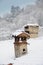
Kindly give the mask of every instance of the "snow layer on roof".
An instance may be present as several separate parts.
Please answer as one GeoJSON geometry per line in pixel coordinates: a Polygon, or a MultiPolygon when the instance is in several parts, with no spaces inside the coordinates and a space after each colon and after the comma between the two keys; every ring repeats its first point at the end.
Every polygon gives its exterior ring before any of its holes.
{"type": "Polygon", "coordinates": [[[39,26],[37,23],[33,24],[29,24],[31,23],[25,25],[22,27],[28,26],[26,25],[31,26],[39,26]]]}
{"type": "Polygon", "coordinates": [[[17,36],[23,32],[21,31],[17,31],[12,34],[15,36],[17,36]]]}
{"type": "Polygon", "coordinates": [[[22,33],[23,31],[24,33],[24,29],[22,28],[17,30],[13,33],[11,34],[15,36],[16,36],[22,33]]]}

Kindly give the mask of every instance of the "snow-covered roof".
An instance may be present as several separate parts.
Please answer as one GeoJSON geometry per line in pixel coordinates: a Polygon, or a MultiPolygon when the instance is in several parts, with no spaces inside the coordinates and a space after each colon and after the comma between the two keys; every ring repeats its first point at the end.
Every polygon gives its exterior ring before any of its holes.
{"type": "Polygon", "coordinates": [[[31,23],[25,25],[22,27],[29,26],[39,26],[37,23],[33,24],[29,24],[31,23]]]}
{"type": "Polygon", "coordinates": [[[15,35],[17,36],[22,33],[24,32],[24,28],[21,28],[17,30],[12,33],[12,35],[16,36],[15,35]]]}
{"type": "Polygon", "coordinates": [[[23,31],[18,30],[16,31],[11,35],[17,36],[23,32],[23,31]]]}
{"type": "Polygon", "coordinates": [[[21,36],[25,35],[23,36],[29,37],[29,34],[24,31],[20,30],[15,31],[12,35],[15,36],[19,36],[19,35],[21,36]],[[23,34],[24,35],[22,35],[22,34],[23,34]]]}

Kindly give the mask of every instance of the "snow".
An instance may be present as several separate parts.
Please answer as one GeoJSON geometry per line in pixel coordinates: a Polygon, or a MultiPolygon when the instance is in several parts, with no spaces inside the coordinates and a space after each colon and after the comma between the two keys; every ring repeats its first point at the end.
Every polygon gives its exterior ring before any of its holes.
{"type": "Polygon", "coordinates": [[[26,41],[31,44],[29,45],[27,45],[28,51],[28,53],[27,54],[20,57],[19,58],[15,58],[14,43],[13,45],[14,40],[12,40],[0,41],[0,65],[4,65],[2,64],[7,65],[9,63],[13,63],[13,65],[43,65],[43,37],[40,37],[36,38],[31,38],[28,40],[26,41]]]}
{"type": "Polygon", "coordinates": [[[43,27],[39,27],[39,31],[38,36],[42,36],[43,38],[43,27]]]}
{"type": "Polygon", "coordinates": [[[5,41],[0,41],[0,64],[5,64],[10,63],[10,61],[14,55],[14,51],[13,40],[7,40],[5,41]],[[10,58],[11,58],[11,59],[10,60],[10,58]]]}
{"type": "Polygon", "coordinates": [[[17,36],[23,32],[21,31],[17,31],[12,34],[12,35],[17,36]]]}
{"type": "Polygon", "coordinates": [[[28,33],[24,32],[24,28],[23,27],[20,31],[20,29],[15,31],[16,32],[12,33],[12,35],[17,36],[23,33],[27,34],[28,36],[28,33]]]}
{"type": "Polygon", "coordinates": [[[24,26],[24,27],[28,25],[29,26],[40,26],[36,23],[31,23],[33,24],[30,23],[25,25],[24,26]]]}

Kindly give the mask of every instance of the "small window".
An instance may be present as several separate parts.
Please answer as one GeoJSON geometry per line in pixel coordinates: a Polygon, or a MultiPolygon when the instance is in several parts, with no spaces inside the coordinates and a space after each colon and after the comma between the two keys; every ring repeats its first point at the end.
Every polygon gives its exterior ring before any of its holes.
{"type": "Polygon", "coordinates": [[[30,26],[25,26],[25,29],[28,29],[29,27],[30,26]]]}
{"type": "Polygon", "coordinates": [[[25,51],[25,49],[22,50],[25,51]]]}
{"type": "Polygon", "coordinates": [[[23,54],[26,54],[26,50],[24,48],[23,50],[23,54]]]}
{"type": "Polygon", "coordinates": [[[16,36],[15,41],[19,41],[19,38],[17,37],[16,36]]]}
{"type": "Polygon", "coordinates": [[[22,40],[20,41],[26,41],[26,38],[24,37],[20,39],[22,40]]]}
{"type": "Polygon", "coordinates": [[[25,32],[30,33],[29,31],[25,31],[25,32]]]}
{"type": "Polygon", "coordinates": [[[38,27],[40,26],[35,26],[38,27]]]}

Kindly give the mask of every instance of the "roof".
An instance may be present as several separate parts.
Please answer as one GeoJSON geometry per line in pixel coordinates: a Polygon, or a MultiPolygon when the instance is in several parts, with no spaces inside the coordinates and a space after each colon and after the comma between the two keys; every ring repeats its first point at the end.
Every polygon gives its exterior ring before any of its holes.
{"type": "Polygon", "coordinates": [[[29,34],[24,31],[18,30],[16,31],[11,35],[15,36],[24,37],[29,37],[29,34]]]}
{"type": "Polygon", "coordinates": [[[24,27],[27,26],[40,26],[36,23],[34,24],[28,24],[24,25],[24,27]]]}
{"type": "Polygon", "coordinates": [[[22,30],[17,30],[11,35],[17,36],[22,33],[22,30]]]}
{"type": "Polygon", "coordinates": [[[29,38],[30,37],[28,33],[24,32],[21,33],[17,36],[20,37],[24,37],[29,38]]]}

